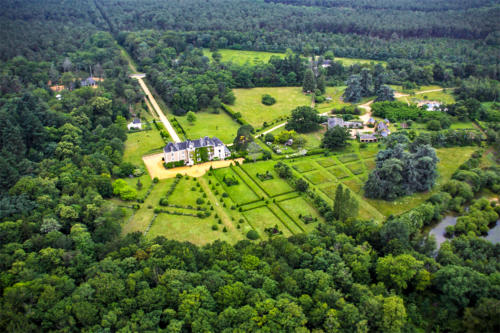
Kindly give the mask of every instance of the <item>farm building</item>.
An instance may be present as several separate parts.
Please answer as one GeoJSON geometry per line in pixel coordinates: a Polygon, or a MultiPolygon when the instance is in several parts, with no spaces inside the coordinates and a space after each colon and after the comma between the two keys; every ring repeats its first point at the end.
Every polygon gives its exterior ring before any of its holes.
{"type": "Polygon", "coordinates": [[[367,143],[372,142],[376,142],[379,140],[374,135],[370,134],[362,134],[364,135],[360,135],[359,139],[361,143],[362,142],[367,143]]]}

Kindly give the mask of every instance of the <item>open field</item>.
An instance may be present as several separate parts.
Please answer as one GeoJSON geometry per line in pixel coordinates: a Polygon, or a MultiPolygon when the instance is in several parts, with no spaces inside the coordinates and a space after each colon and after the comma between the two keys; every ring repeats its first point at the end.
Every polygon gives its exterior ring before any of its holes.
{"type": "Polygon", "coordinates": [[[335,56],[334,61],[338,61],[342,62],[343,66],[350,66],[354,64],[362,64],[360,65],[367,64],[371,64],[371,63],[375,64],[380,63],[384,65],[384,66],[388,63],[385,61],[367,59],[355,58],[350,58],[336,57],[335,56]]]}
{"type": "Polygon", "coordinates": [[[227,144],[233,141],[240,125],[226,113],[222,111],[218,114],[214,114],[206,111],[201,111],[196,113],[196,120],[193,124],[187,121],[187,116],[176,116],[176,119],[185,131],[189,139],[193,140],[202,137],[207,136],[211,137],[215,136],[223,142],[227,144]]]}
{"type": "Polygon", "coordinates": [[[266,237],[265,229],[273,227],[276,225],[280,231],[282,231],[284,236],[290,236],[291,233],[276,215],[267,207],[261,207],[255,209],[244,212],[245,217],[250,221],[253,221],[253,225],[258,233],[259,233],[260,237],[265,239],[266,237]]]}
{"type": "Polygon", "coordinates": [[[333,181],[331,177],[326,173],[322,170],[318,171],[316,171],[305,174],[304,177],[310,182],[315,185],[327,183],[333,181]]]}
{"type": "MultiPolygon", "coordinates": [[[[239,65],[243,65],[247,63],[251,65],[255,65],[263,63],[267,63],[272,56],[276,56],[281,58],[285,58],[285,53],[264,52],[258,51],[230,50],[232,49],[221,49],[217,50],[222,56],[221,62],[232,62],[239,65]]],[[[203,54],[213,61],[212,56],[212,52],[208,49],[203,49],[203,54]]]]}
{"type": "Polygon", "coordinates": [[[236,99],[235,104],[231,107],[234,111],[242,113],[242,118],[249,122],[253,127],[261,127],[264,122],[270,123],[279,118],[290,116],[292,110],[299,106],[307,106],[311,105],[311,96],[304,95],[300,87],[266,87],[268,88],[233,89],[236,99]],[[269,94],[276,99],[275,105],[267,106],[261,103],[262,94],[269,94]]]}
{"type": "Polygon", "coordinates": [[[347,86],[338,86],[336,87],[326,87],[324,96],[332,98],[332,101],[326,101],[320,104],[316,104],[316,109],[321,113],[328,112],[335,108],[341,108],[351,104],[342,101],[342,96],[347,86]]]}

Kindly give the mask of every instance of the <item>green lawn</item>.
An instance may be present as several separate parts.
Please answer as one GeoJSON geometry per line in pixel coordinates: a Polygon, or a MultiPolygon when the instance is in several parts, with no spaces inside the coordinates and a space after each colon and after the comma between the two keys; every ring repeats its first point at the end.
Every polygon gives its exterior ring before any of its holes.
{"type": "Polygon", "coordinates": [[[360,162],[356,162],[346,165],[346,167],[355,175],[359,175],[365,172],[364,165],[360,162]]]}
{"type": "Polygon", "coordinates": [[[279,202],[279,206],[285,211],[286,211],[291,218],[296,221],[299,221],[301,225],[305,225],[305,230],[313,230],[317,223],[318,222],[311,222],[307,224],[298,216],[310,216],[319,220],[317,221],[323,221],[323,219],[315,209],[302,197],[297,197],[295,198],[279,202]]]}
{"type": "Polygon", "coordinates": [[[276,224],[281,232],[282,230],[284,236],[289,236],[292,234],[288,229],[271,211],[268,207],[261,207],[254,209],[250,210],[243,213],[249,222],[255,229],[259,234],[261,238],[266,239],[267,235],[264,230],[267,228],[274,227],[276,224]]]}
{"type": "MultiPolygon", "coordinates": [[[[221,54],[222,58],[221,62],[232,62],[236,64],[241,65],[247,63],[251,65],[255,65],[263,63],[267,63],[272,56],[276,56],[281,58],[285,58],[285,53],[276,53],[270,52],[252,51],[234,50],[228,49],[220,49],[217,51],[221,54]]],[[[212,52],[208,49],[203,49],[203,54],[213,61],[212,56],[212,52]]]]}
{"type": "MultiPolygon", "coordinates": [[[[199,197],[203,199],[203,192],[200,192],[201,187],[196,185],[200,183],[194,180],[191,176],[189,179],[183,178],[180,180],[175,189],[168,199],[168,202],[177,205],[197,207],[196,201],[199,197]]],[[[165,186],[165,195],[169,188],[165,186]]],[[[206,199],[203,200],[206,201],[206,199]]]]}
{"type": "Polygon", "coordinates": [[[129,162],[138,165],[142,165],[142,156],[152,153],[160,151],[165,145],[165,143],[157,130],[154,128],[151,130],[132,133],[127,133],[127,139],[125,142],[125,147],[123,159],[125,162],[129,162]]]}
{"type": "Polygon", "coordinates": [[[281,194],[289,192],[293,190],[287,182],[279,177],[274,170],[275,161],[267,161],[261,162],[247,164],[243,164],[242,167],[246,172],[250,176],[254,182],[264,190],[268,196],[272,197],[281,194]],[[267,170],[272,174],[274,178],[269,180],[261,181],[258,177],[257,179],[256,173],[265,174],[267,170]]]}
{"type": "Polygon", "coordinates": [[[235,103],[231,108],[236,112],[240,112],[243,118],[253,126],[257,128],[262,126],[264,122],[270,123],[277,119],[290,116],[292,110],[299,106],[311,106],[311,97],[303,94],[300,87],[266,87],[268,88],[234,89],[233,91],[236,97],[235,103]],[[269,106],[262,104],[261,99],[263,94],[269,94],[275,98],[277,102],[273,105],[269,106]]]}
{"type": "Polygon", "coordinates": [[[326,159],[317,160],[316,162],[320,165],[325,168],[327,168],[336,164],[336,161],[334,159],[330,158],[324,158],[326,159]]]}
{"type": "Polygon", "coordinates": [[[241,177],[237,174],[230,168],[223,168],[221,169],[217,169],[213,171],[218,180],[219,186],[216,186],[216,184],[211,184],[211,188],[213,185],[220,196],[225,190],[228,194],[235,203],[239,204],[243,204],[254,201],[260,199],[245,183],[241,177]],[[238,180],[239,184],[228,186],[223,180],[224,176],[229,177],[233,177],[238,180]]]}
{"type": "Polygon", "coordinates": [[[375,64],[380,63],[384,65],[384,66],[388,63],[384,61],[383,61],[367,59],[355,58],[350,58],[336,57],[335,56],[334,61],[340,61],[345,66],[350,66],[354,64],[368,64],[373,63],[375,64]]]}
{"type": "Polygon", "coordinates": [[[307,162],[298,163],[291,166],[299,172],[302,173],[310,171],[317,169],[316,168],[312,162],[309,161],[307,162]]]}
{"type": "Polygon", "coordinates": [[[329,168],[326,170],[331,173],[333,175],[338,179],[342,179],[348,177],[349,177],[349,173],[339,166],[335,167],[329,168]]]}
{"type": "Polygon", "coordinates": [[[213,218],[200,219],[200,218],[189,216],[175,215],[165,214],[163,213],[158,215],[151,227],[147,235],[147,237],[151,239],[157,236],[162,236],[180,241],[187,241],[199,245],[203,245],[218,240],[227,241],[225,242],[233,243],[244,238],[242,234],[236,231],[228,230],[228,232],[222,232],[223,225],[216,223],[213,218]],[[218,230],[213,231],[211,226],[215,224],[218,226],[218,230]]]}
{"type": "Polygon", "coordinates": [[[322,103],[316,105],[316,109],[321,113],[328,112],[335,108],[336,109],[341,108],[345,106],[350,105],[350,103],[346,103],[341,100],[341,98],[347,86],[337,86],[335,87],[327,87],[324,96],[332,98],[332,101],[326,101],[322,103]]]}
{"type": "Polygon", "coordinates": [[[349,154],[343,154],[338,157],[339,160],[343,163],[347,163],[352,161],[359,160],[359,156],[357,154],[353,153],[349,154]]]}
{"type": "Polygon", "coordinates": [[[316,171],[305,175],[305,178],[313,184],[316,185],[325,183],[332,182],[332,178],[328,176],[325,171],[321,170],[320,171],[316,171]]]}
{"type": "Polygon", "coordinates": [[[471,122],[457,122],[451,124],[450,129],[476,129],[476,126],[471,122]]]}
{"type": "Polygon", "coordinates": [[[196,113],[196,119],[194,123],[187,122],[187,116],[177,116],[176,118],[186,132],[189,139],[198,139],[201,137],[207,136],[211,137],[215,136],[225,143],[231,143],[234,139],[240,125],[226,113],[222,111],[218,114],[214,114],[206,111],[201,111],[196,113]]]}

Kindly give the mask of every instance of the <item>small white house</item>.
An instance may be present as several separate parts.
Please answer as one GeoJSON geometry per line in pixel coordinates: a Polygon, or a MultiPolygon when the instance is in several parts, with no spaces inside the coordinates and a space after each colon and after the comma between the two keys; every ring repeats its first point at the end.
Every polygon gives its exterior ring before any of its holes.
{"type": "Polygon", "coordinates": [[[127,126],[129,130],[134,129],[140,129],[142,128],[142,124],[140,119],[138,118],[134,118],[132,122],[127,125],[127,126]]]}

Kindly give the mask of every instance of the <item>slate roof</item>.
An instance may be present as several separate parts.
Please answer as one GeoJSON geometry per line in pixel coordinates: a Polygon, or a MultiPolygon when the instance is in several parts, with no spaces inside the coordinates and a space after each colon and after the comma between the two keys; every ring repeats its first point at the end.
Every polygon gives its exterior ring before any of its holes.
{"type": "Polygon", "coordinates": [[[336,126],[344,127],[344,120],[341,118],[334,117],[332,118],[328,118],[328,128],[332,128],[336,126]]]}
{"type": "MultiPolygon", "coordinates": [[[[164,152],[173,152],[183,150],[185,150],[189,148],[193,149],[212,146],[216,147],[219,146],[224,145],[221,140],[215,137],[211,138],[207,136],[199,139],[193,140],[189,140],[177,143],[169,142],[164,149],[164,152]]],[[[226,148],[226,153],[230,151],[226,148]]]]}
{"type": "Polygon", "coordinates": [[[360,139],[363,140],[373,140],[377,138],[373,135],[369,134],[364,134],[360,136],[360,139]]]}
{"type": "Polygon", "coordinates": [[[387,137],[389,134],[386,130],[382,130],[384,131],[381,131],[380,135],[383,137],[387,137]]]}
{"type": "Polygon", "coordinates": [[[138,118],[134,118],[132,123],[135,124],[140,124],[141,122],[142,121],[138,118]]]}
{"type": "Polygon", "coordinates": [[[91,86],[97,84],[97,82],[91,77],[90,77],[86,79],[81,81],[81,86],[91,86]]]}
{"type": "Polygon", "coordinates": [[[376,121],[372,118],[369,118],[368,122],[370,123],[374,123],[376,121]]]}
{"type": "Polygon", "coordinates": [[[377,130],[388,130],[388,129],[387,125],[383,122],[379,122],[377,125],[377,130]]]}

